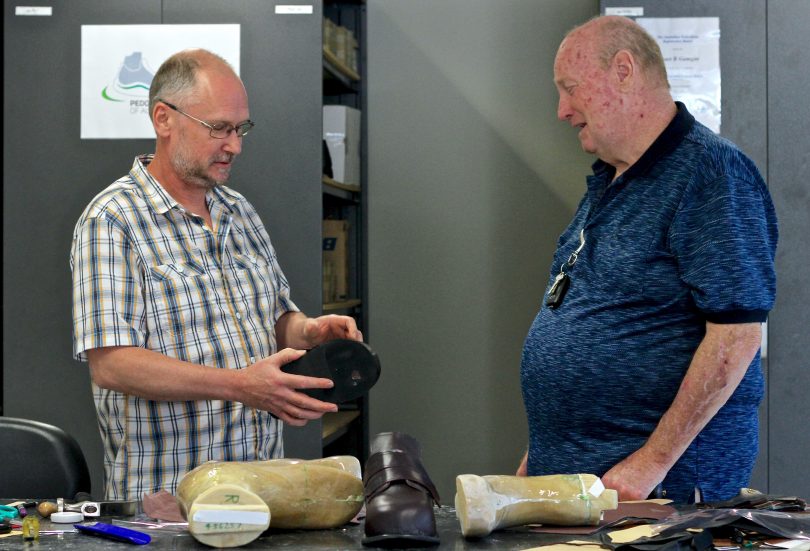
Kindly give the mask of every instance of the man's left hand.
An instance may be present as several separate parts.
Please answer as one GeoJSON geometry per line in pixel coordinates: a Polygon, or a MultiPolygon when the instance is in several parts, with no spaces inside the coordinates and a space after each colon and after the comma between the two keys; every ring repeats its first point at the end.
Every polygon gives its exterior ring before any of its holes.
{"type": "Polygon", "coordinates": [[[363,341],[363,336],[361,332],[357,327],[356,322],[351,316],[331,315],[326,315],[315,318],[307,318],[303,328],[303,333],[305,340],[313,346],[335,339],[348,339],[358,341],[363,341]]]}
{"type": "Polygon", "coordinates": [[[668,471],[666,468],[657,465],[644,457],[644,448],[638,450],[611,468],[601,479],[605,487],[617,490],[619,501],[643,500],[648,498],[655,488],[665,477],[668,471]]]}

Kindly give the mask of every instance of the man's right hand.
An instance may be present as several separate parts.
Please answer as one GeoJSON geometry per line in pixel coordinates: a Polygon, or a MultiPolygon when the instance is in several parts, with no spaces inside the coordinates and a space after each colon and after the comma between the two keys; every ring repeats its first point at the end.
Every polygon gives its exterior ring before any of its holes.
{"type": "Polygon", "coordinates": [[[242,371],[245,379],[242,390],[243,397],[238,400],[249,406],[270,412],[286,423],[295,426],[304,426],[308,421],[320,418],[324,413],[337,411],[337,405],[318,400],[298,391],[298,389],[318,388],[325,389],[333,387],[333,382],[328,379],[289,374],[281,370],[282,366],[305,355],[305,351],[287,348],[257,362],[242,371]]]}

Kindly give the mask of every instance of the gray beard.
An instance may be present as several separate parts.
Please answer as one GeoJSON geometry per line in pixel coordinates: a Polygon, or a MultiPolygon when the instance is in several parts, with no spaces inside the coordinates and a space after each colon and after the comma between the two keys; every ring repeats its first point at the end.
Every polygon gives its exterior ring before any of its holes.
{"type": "Polygon", "coordinates": [[[178,152],[172,159],[172,165],[174,169],[183,181],[191,185],[205,189],[207,191],[226,184],[228,178],[218,179],[213,178],[208,175],[205,167],[195,163],[182,152],[178,152]]]}

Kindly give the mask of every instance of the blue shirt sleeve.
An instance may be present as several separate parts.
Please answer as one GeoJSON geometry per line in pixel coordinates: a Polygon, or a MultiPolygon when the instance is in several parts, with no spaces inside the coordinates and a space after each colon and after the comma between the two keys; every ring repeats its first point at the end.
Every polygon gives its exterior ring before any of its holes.
{"type": "Polygon", "coordinates": [[[764,322],[775,301],[776,280],[774,266],[777,230],[774,208],[764,183],[755,168],[750,167],[735,153],[727,150],[719,154],[726,168],[723,174],[707,178],[697,177],[685,194],[670,230],[670,244],[678,259],[682,279],[689,287],[696,306],[710,322],[721,323],[764,322]],[[731,158],[722,159],[723,154],[731,158]]]}

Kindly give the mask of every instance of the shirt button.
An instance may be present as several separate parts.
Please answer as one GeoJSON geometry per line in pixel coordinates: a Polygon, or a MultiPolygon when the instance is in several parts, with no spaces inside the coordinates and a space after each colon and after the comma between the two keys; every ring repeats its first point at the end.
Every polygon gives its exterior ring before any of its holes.
{"type": "Polygon", "coordinates": [[[249,359],[251,364],[255,363],[256,361],[255,357],[251,356],[249,359]]]}
{"type": "Polygon", "coordinates": [[[184,267],[180,266],[177,269],[178,272],[180,273],[184,273],[184,267]]]}
{"type": "Polygon", "coordinates": [[[241,321],[242,317],[241,313],[237,312],[236,314],[236,318],[241,321]]]}

